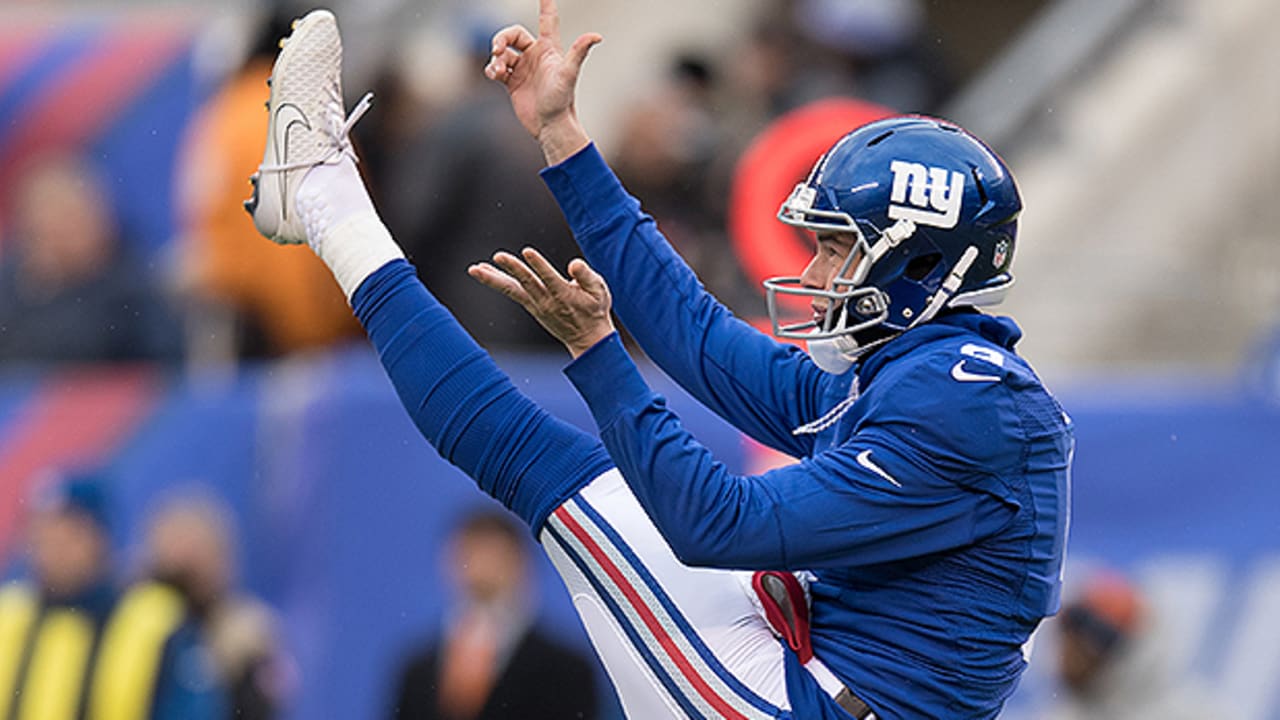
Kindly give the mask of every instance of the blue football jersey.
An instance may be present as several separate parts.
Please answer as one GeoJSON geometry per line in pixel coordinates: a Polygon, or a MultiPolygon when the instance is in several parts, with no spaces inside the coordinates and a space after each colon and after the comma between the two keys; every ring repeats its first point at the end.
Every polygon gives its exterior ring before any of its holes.
{"type": "Polygon", "coordinates": [[[812,632],[815,652],[847,686],[885,718],[995,717],[1025,666],[1022,648],[1043,617],[1057,611],[1068,514],[1072,434],[1069,419],[1013,347],[1021,334],[1011,320],[958,310],[902,334],[842,376],[822,372],[801,350],[775,341],[742,322],[709,295],[593,149],[589,149],[544,173],[587,257],[612,286],[616,312],[652,359],[695,397],[747,434],[798,459],[797,463],[756,476],[733,475],[705,450],[646,386],[615,337],[582,355],[566,371],[591,407],[611,456],[678,557],[688,564],[726,568],[806,570],[812,573],[812,632]],[[839,419],[815,434],[794,432],[844,406],[839,419]]]}

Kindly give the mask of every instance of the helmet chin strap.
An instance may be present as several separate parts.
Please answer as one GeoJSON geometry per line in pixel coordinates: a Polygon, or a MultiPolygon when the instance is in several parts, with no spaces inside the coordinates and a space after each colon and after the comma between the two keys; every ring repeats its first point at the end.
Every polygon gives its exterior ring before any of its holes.
{"type": "Polygon", "coordinates": [[[980,250],[975,246],[971,245],[965,251],[951,270],[939,289],[933,296],[926,307],[907,328],[908,330],[935,317],[938,312],[942,310],[956,293],[963,282],[965,276],[978,256],[980,250]]]}
{"type": "Polygon", "coordinates": [[[893,332],[861,343],[852,335],[845,335],[833,338],[807,341],[807,346],[810,357],[821,370],[834,374],[842,374],[850,369],[859,358],[897,337],[901,332],[893,332]]]}
{"type": "Polygon", "coordinates": [[[840,347],[843,337],[807,341],[807,350],[810,357],[819,368],[828,373],[838,375],[848,371],[856,360],[840,347]]]}

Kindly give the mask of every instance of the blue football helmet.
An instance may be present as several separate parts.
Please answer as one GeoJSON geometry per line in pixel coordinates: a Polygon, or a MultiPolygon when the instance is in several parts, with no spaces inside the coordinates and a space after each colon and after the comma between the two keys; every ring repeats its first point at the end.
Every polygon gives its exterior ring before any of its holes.
{"type": "Polygon", "coordinates": [[[943,308],[999,304],[1012,284],[1011,266],[1021,201],[1013,176],[1000,158],[983,143],[955,125],[927,117],[907,116],[872,122],[844,136],[816,164],[806,181],[796,186],[777,214],[781,222],[817,232],[850,233],[856,244],[829,289],[803,288],[799,277],[776,277],[764,281],[774,333],[781,338],[832,342],[850,360],[910,328],[933,319],[943,308]],[[829,298],[826,318],[786,324],[779,318],[778,295],[829,298]]]}

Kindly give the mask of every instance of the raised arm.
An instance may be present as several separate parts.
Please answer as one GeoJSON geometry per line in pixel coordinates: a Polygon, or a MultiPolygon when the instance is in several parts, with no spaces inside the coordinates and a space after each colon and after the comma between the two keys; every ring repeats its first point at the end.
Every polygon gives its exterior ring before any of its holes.
{"type": "Polygon", "coordinates": [[[968,544],[996,531],[1007,523],[1015,510],[988,493],[951,483],[888,433],[869,429],[837,449],[759,476],[733,475],[698,443],[640,376],[608,319],[610,293],[604,281],[581,259],[570,264],[568,278],[561,276],[537,251],[525,249],[522,260],[506,253],[495,256],[495,263],[472,266],[471,275],[521,304],[566,346],[575,359],[566,372],[590,406],[610,454],[645,509],[677,556],[686,564],[730,568],[812,568],[876,563],[923,555],[968,544]]]}
{"type": "Polygon", "coordinates": [[[791,430],[814,419],[840,398],[839,382],[821,372],[802,351],[776,342],[742,322],[710,295],[603,161],[578,119],[574,102],[576,82],[590,48],[602,39],[596,34],[581,35],[566,52],[561,50],[555,0],[541,0],[538,36],[518,25],[502,30],[494,37],[493,54],[485,75],[506,85],[519,120],[541,145],[549,166],[543,177],[560,204],[587,259],[605,277],[616,293],[615,311],[650,357],[679,384],[718,414],[754,438],[793,455],[807,455],[812,449],[811,438],[793,436],[791,430]]]}
{"type": "Polygon", "coordinates": [[[486,76],[505,85],[509,93],[513,109],[521,123],[539,142],[549,165],[557,164],[569,158],[591,143],[576,115],[575,88],[583,64],[591,48],[604,39],[598,33],[587,33],[578,37],[567,51],[563,50],[559,33],[559,17],[555,0],[540,0],[539,24],[537,37],[521,25],[513,25],[498,32],[493,38],[491,59],[485,68],[486,76]]]}

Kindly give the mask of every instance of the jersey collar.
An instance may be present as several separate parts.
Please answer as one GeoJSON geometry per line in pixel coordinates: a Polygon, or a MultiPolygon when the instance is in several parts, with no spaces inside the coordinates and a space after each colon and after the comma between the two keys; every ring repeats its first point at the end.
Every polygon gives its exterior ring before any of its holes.
{"type": "Polygon", "coordinates": [[[925,324],[907,331],[886,344],[864,360],[855,370],[861,386],[864,390],[883,366],[892,360],[903,356],[928,343],[962,334],[976,334],[998,346],[1009,350],[1013,349],[1022,336],[1022,331],[1012,319],[1007,317],[986,315],[974,309],[964,308],[948,312],[925,324]]]}

